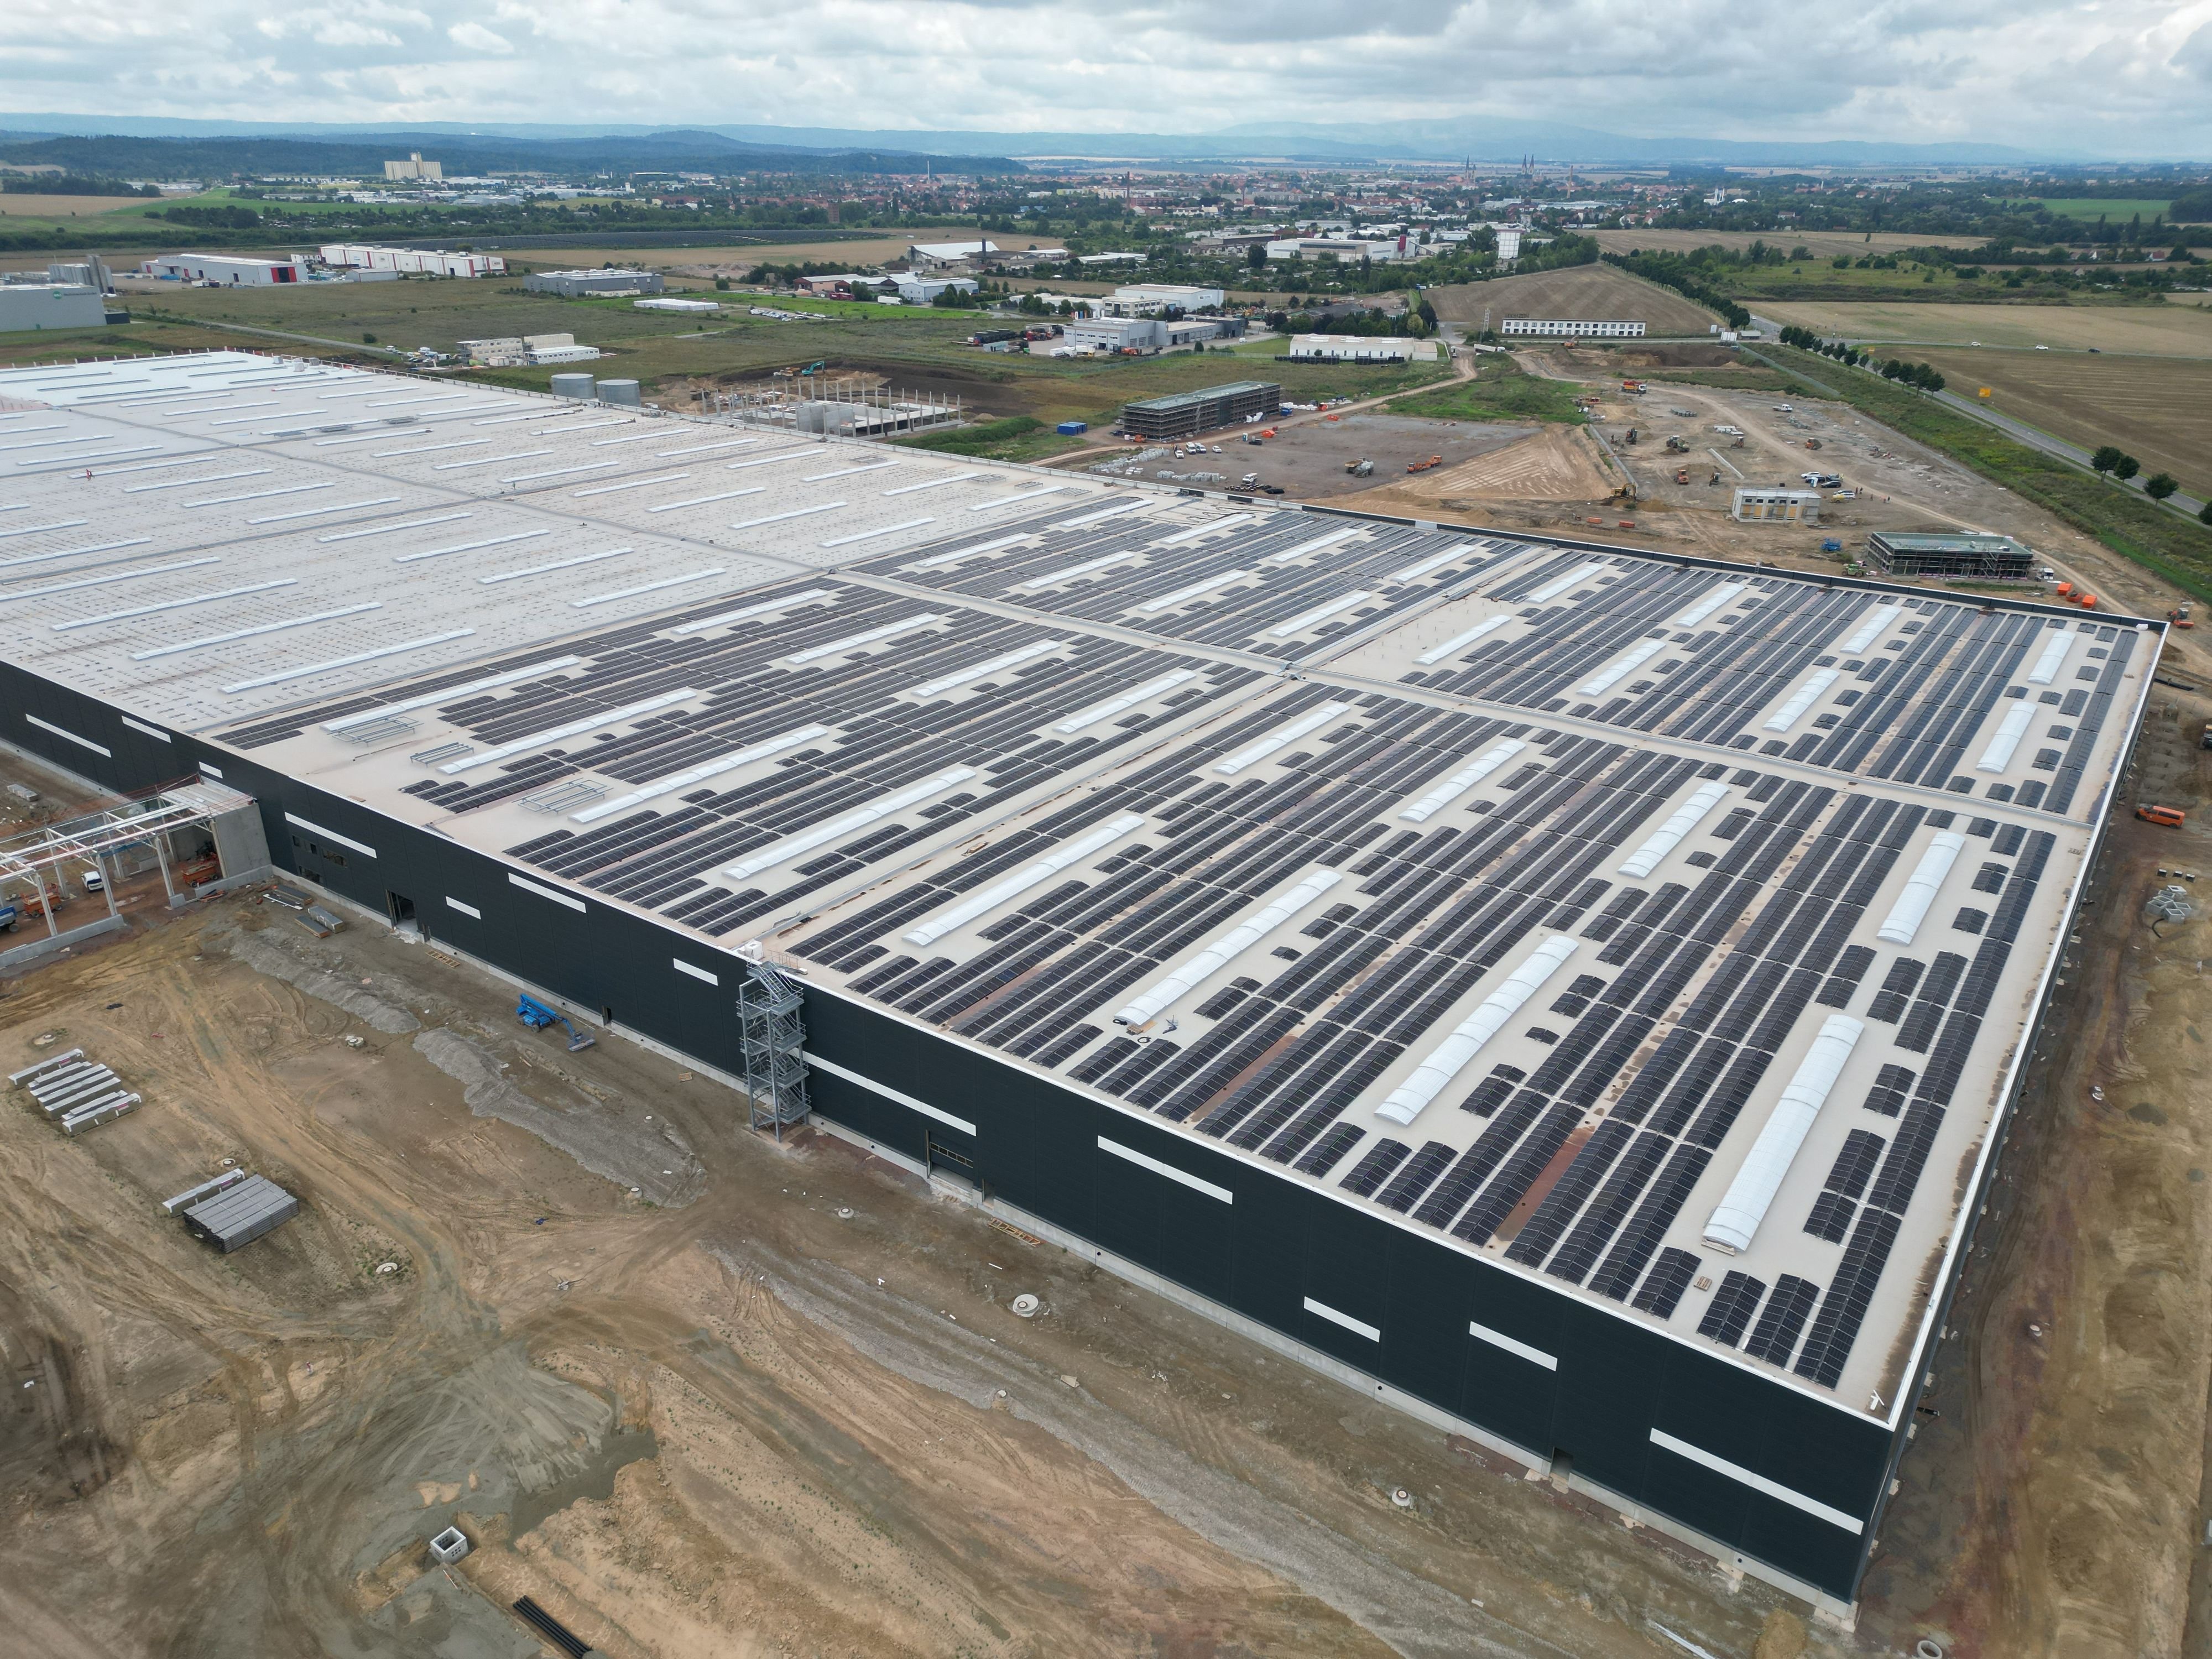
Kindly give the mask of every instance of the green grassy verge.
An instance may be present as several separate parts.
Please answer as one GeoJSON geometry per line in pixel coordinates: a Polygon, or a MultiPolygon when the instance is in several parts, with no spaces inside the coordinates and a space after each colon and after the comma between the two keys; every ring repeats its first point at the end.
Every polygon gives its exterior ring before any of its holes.
{"type": "Polygon", "coordinates": [[[1533,421],[1570,425],[1585,424],[1585,416],[1575,405],[1576,387],[1571,383],[1530,376],[1509,358],[1486,356],[1475,379],[1450,384],[1395,399],[1388,406],[1390,414],[1432,418],[1505,422],[1533,421]]]}
{"type": "Polygon", "coordinates": [[[1019,415],[946,431],[893,440],[900,446],[963,456],[1007,459],[1001,453],[1005,447],[1040,430],[1045,423],[1031,416],[1019,415]]]}
{"type": "Polygon", "coordinates": [[[1788,347],[1764,346],[1744,350],[1790,375],[1811,393],[1848,403],[1905,434],[1939,450],[2087,533],[2194,598],[2212,603],[2212,530],[2008,438],[2002,433],[1932,398],[1811,353],[1788,347]]]}

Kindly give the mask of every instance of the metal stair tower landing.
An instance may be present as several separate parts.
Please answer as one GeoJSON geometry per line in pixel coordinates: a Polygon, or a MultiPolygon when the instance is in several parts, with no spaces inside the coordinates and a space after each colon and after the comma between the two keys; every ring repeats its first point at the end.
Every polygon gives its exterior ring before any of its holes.
{"type": "Polygon", "coordinates": [[[796,986],[769,963],[752,963],[738,988],[738,1005],[744,1082],[750,1102],[750,1126],[755,1129],[773,1129],[780,1140],[784,1127],[802,1121],[809,1112],[804,1055],[803,995],[796,986]]]}

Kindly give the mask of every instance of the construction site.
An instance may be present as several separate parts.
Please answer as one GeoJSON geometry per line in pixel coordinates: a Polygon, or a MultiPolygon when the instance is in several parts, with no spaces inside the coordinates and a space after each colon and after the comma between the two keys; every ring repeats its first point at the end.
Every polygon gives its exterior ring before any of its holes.
{"type": "MultiPolygon", "coordinates": [[[[1969,595],[1654,544],[1635,526],[1457,529],[1404,501],[1529,501],[1547,469],[1646,471],[1597,403],[1590,428],[1468,434],[1330,508],[883,448],[842,417],[653,414],[226,353],[0,375],[26,453],[0,585],[18,633],[0,671],[10,825],[0,870],[29,931],[0,958],[19,1109],[0,1116],[0,1163],[25,1199],[0,1222],[0,1358],[15,1370],[7,1616],[42,1653],[169,1652],[1737,1654],[2157,1650],[2190,1620],[2212,1324],[2188,1294],[2201,1133],[2140,1038],[2197,1018],[2191,855],[2211,778],[2193,646],[2142,579],[2099,568],[2095,614],[2027,589],[1969,595]]],[[[1699,391],[1721,424],[1786,455],[1789,433],[1699,391]]],[[[898,398],[792,388],[787,407],[890,411],[898,398]]]]}
{"type": "Polygon", "coordinates": [[[696,389],[696,412],[798,433],[866,439],[884,439],[956,427],[966,419],[960,395],[896,389],[878,376],[830,372],[818,362],[777,374],[763,385],[696,389]]]}

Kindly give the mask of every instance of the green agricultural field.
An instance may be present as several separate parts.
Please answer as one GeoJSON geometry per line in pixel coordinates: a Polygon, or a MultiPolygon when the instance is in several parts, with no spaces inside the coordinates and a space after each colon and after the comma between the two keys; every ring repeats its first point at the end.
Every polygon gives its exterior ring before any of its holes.
{"type": "Polygon", "coordinates": [[[2125,222],[2138,215],[2147,221],[2168,211],[2171,199],[2074,198],[2039,198],[2042,206],[2056,216],[2094,222],[2100,216],[2113,222],[2125,222]]]}

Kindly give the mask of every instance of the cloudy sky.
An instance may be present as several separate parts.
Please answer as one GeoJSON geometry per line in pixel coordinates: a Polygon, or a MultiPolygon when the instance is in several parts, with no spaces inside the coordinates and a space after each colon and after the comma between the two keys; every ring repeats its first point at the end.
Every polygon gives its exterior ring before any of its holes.
{"type": "Polygon", "coordinates": [[[1253,124],[1516,118],[1655,137],[1990,142],[2116,156],[2212,156],[2212,0],[1832,0],[1822,5],[1754,3],[1722,21],[1718,9],[1597,0],[1284,0],[1258,7],[1193,0],[818,0],[769,5],[742,0],[448,0],[434,9],[386,0],[325,0],[288,8],[251,0],[10,0],[0,11],[0,106],[9,110],[275,121],[726,122],[868,128],[1185,132],[1253,124]]]}

